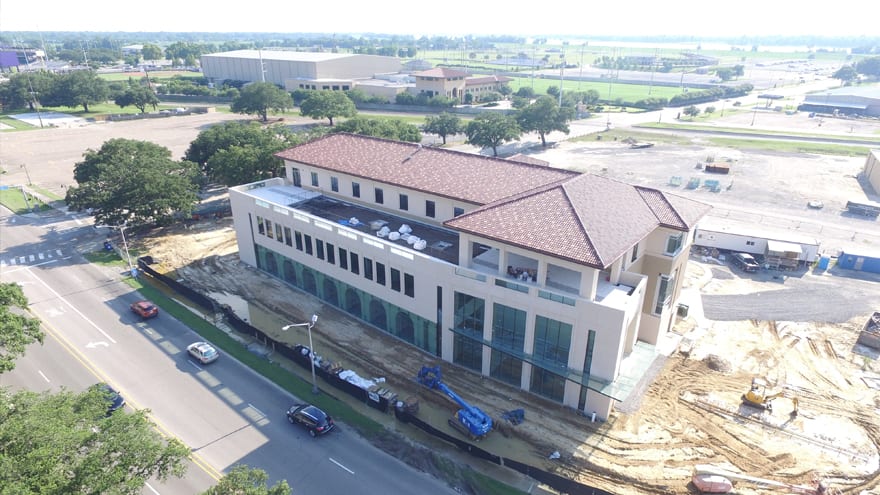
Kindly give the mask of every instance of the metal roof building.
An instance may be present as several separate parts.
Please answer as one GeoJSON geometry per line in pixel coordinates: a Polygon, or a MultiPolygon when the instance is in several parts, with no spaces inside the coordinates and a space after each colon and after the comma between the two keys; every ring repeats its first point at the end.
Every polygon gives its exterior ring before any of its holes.
{"type": "Polygon", "coordinates": [[[396,73],[400,71],[401,63],[398,58],[384,56],[334,53],[303,52],[272,50],[239,50],[227,52],[209,54],[201,56],[201,65],[204,76],[214,82],[225,81],[272,82],[288,89],[296,89],[308,83],[308,89],[335,89],[331,87],[325,88],[323,82],[330,84],[351,86],[352,80],[372,78],[376,74],[396,73]]]}

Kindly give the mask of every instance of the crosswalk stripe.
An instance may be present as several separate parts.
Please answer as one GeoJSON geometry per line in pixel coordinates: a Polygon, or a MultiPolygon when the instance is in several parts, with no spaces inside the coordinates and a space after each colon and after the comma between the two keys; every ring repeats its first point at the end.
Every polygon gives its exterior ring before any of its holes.
{"type": "Polygon", "coordinates": [[[35,256],[33,255],[29,255],[29,261],[33,262],[34,260],[35,262],[35,256]]]}
{"type": "Polygon", "coordinates": [[[38,256],[40,260],[43,260],[45,257],[43,253],[39,253],[38,256]]]}
{"type": "Polygon", "coordinates": [[[20,258],[19,256],[19,263],[25,263],[26,259],[25,256],[21,256],[20,258]]]}
{"type": "Polygon", "coordinates": [[[5,267],[7,264],[5,260],[0,260],[0,267],[5,267]]]}
{"type": "Polygon", "coordinates": [[[59,249],[57,249],[56,252],[58,256],[63,256],[62,251],[59,249]]]}
{"type": "Polygon", "coordinates": [[[10,260],[10,264],[12,265],[16,265],[16,260],[17,259],[13,258],[10,260]]]}

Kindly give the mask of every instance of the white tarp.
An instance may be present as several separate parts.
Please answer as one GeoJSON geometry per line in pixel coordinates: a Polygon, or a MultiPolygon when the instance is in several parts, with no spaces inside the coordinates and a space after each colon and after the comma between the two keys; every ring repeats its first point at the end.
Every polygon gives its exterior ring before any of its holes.
{"type": "Polygon", "coordinates": [[[772,240],[767,240],[767,246],[768,252],[785,253],[798,253],[799,256],[802,252],[801,246],[798,244],[780,241],[772,240]]]}

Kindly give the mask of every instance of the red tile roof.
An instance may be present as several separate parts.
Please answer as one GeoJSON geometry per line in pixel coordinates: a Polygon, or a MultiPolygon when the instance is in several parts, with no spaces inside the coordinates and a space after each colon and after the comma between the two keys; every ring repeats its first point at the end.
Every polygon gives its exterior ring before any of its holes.
{"type": "Polygon", "coordinates": [[[416,77],[429,77],[442,78],[465,77],[470,76],[469,72],[440,67],[436,67],[428,70],[413,73],[412,75],[416,77]]]}
{"type": "Polygon", "coordinates": [[[505,76],[489,75],[491,76],[483,76],[469,77],[465,79],[466,86],[471,85],[477,85],[493,83],[504,83],[508,82],[513,81],[513,78],[505,76]]]}
{"type": "Polygon", "coordinates": [[[649,188],[631,185],[601,176],[579,173],[521,161],[507,160],[389,140],[338,132],[278,153],[280,158],[328,170],[450,198],[480,206],[476,210],[444,222],[447,227],[593,267],[605,268],[658,227],[687,231],[710,210],[709,205],[649,188]]]}
{"type": "Polygon", "coordinates": [[[542,185],[577,176],[576,172],[456,151],[425,147],[415,144],[345,133],[337,133],[328,135],[308,143],[277,153],[277,157],[341,173],[455,199],[477,205],[483,205],[542,185]]]}
{"type": "Polygon", "coordinates": [[[487,205],[464,215],[446,221],[445,225],[451,228],[593,267],[605,268],[659,226],[688,231],[709,209],[708,205],[643,187],[636,187],[597,175],[585,174],[578,177],[543,187],[487,205]]]}

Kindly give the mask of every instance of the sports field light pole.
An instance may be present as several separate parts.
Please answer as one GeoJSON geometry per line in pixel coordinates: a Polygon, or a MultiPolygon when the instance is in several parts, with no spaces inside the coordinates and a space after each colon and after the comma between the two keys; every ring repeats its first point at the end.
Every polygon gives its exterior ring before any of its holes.
{"type": "Polygon", "coordinates": [[[292,327],[298,327],[307,326],[309,343],[310,357],[312,380],[313,387],[312,388],[312,393],[317,395],[318,391],[316,380],[315,366],[314,361],[315,353],[312,341],[312,328],[318,320],[318,314],[313,314],[309,322],[296,324],[289,324],[282,327],[281,330],[285,331],[292,327]]]}

